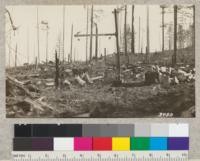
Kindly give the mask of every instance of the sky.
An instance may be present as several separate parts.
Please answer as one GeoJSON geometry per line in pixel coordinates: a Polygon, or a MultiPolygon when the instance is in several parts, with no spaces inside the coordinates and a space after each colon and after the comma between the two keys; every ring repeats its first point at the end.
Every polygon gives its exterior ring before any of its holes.
{"type": "MultiPolygon", "coordinates": [[[[6,6],[10,13],[14,24],[19,29],[14,33],[12,30],[9,19],[8,14],[5,14],[6,26],[5,25],[6,49],[6,65],[14,66],[15,58],[15,51],[17,45],[17,65],[22,65],[28,62],[33,64],[38,53],[37,36],[37,10],[38,8],[39,28],[39,43],[40,61],[46,61],[46,45],[47,39],[46,34],[45,25],[41,24],[41,21],[47,21],[49,26],[48,35],[48,60],[55,60],[55,51],[58,47],[58,42],[60,38],[62,41],[63,29],[63,8],[65,8],[65,40],[64,44],[66,61],[67,59],[67,54],[70,54],[71,38],[71,28],[73,23],[73,28],[74,34],[78,33],[84,34],[86,33],[87,19],[87,8],[88,8],[90,16],[91,6],[77,5],[70,5],[66,6],[58,5],[34,6],[35,5],[23,6],[6,6]],[[10,52],[10,64],[9,61],[9,50],[10,52]]],[[[161,13],[161,9],[159,5],[149,5],[150,37],[150,52],[161,51],[162,46],[161,13]]],[[[114,9],[122,6],[108,5],[94,5],[94,21],[98,24],[98,33],[114,33],[115,29],[114,14],[112,13],[114,9]]],[[[134,23],[135,29],[135,48],[136,52],[140,51],[139,46],[139,18],[140,16],[141,28],[141,48],[145,51],[146,41],[146,5],[135,5],[135,19],[134,23]]],[[[85,61],[86,57],[86,38],[77,38],[73,37],[73,56],[76,60],[85,61]]],[[[115,37],[100,37],[98,43],[99,49],[98,51],[99,55],[103,54],[104,48],[106,48],[109,55],[116,51],[115,37]]],[[[173,22],[173,7],[169,5],[169,9],[165,15],[165,22],[168,23],[173,22]]],[[[124,29],[124,11],[121,11],[118,17],[119,23],[120,33],[122,33],[124,29]]],[[[127,24],[131,26],[131,6],[129,4],[127,10],[127,24]]],[[[192,22],[192,18],[186,18],[184,27],[187,28],[192,22]]],[[[95,51],[95,38],[93,38],[93,56],[95,51]]],[[[89,53],[89,37],[88,39],[88,55],[89,53]]],[[[191,13],[191,10],[186,10],[186,12],[191,13]]],[[[90,22],[89,24],[89,34],[90,32],[90,22]]],[[[95,34],[95,25],[93,31],[95,34]]]]}

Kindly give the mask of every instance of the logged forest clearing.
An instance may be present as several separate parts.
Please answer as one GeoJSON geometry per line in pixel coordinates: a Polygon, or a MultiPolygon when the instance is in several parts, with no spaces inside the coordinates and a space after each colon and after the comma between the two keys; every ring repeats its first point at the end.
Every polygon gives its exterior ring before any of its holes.
{"type": "Polygon", "coordinates": [[[158,79],[151,75],[150,81],[145,74],[147,71],[151,71],[152,67],[156,67],[160,68],[160,73],[169,72],[161,70],[169,70],[169,68],[162,66],[162,67],[146,64],[130,65],[121,69],[122,73],[121,76],[122,82],[120,83],[116,81],[116,71],[114,65],[105,65],[105,60],[102,58],[89,67],[82,63],[66,64],[60,66],[60,76],[58,88],[55,88],[55,78],[56,72],[54,63],[52,63],[41,65],[36,69],[32,66],[19,67],[6,72],[8,75],[6,80],[7,96],[7,113],[8,117],[160,117],[190,117],[194,115],[195,89],[194,75],[185,76],[181,71],[188,71],[193,70],[193,66],[179,67],[174,73],[176,80],[172,78],[170,81],[167,76],[160,75],[158,79]]]}
{"type": "MultiPolygon", "coordinates": [[[[161,26],[157,24],[161,31],[161,40],[152,39],[150,32],[158,33],[151,26],[155,24],[151,18],[151,12],[154,8],[150,6],[143,6],[145,14],[137,17],[137,5],[116,7],[106,10],[102,8],[97,11],[93,5],[83,9],[83,13],[87,15],[87,30],[86,35],[78,32],[79,22],[74,22],[68,25],[66,15],[67,7],[60,8],[63,15],[63,35],[55,39],[56,46],[52,47],[48,43],[54,38],[48,39],[51,27],[47,20],[43,21],[39,24],[38,18],[42,11],[39,12],[37,6],[37,23],[38,27],[35,35],[38,48],[32,55],[30,49],[30,45],[31,41],[29,33],[25,44],[26,50],[17,47],[23,44],[19,41],[12,43],[12,38],[17,36],[11,36],[9,40],[6,73],[6,115],[10,118],[25,118],[29,117],[34,118],[49,118],[53,117],[58,118],[127,118],[186,117],[195,117],[195,68],[194,23],[193,6],[179,6],[175,5],[170,7],[157,5],[154,9],[158,10],[161,26]],[[95,18],[107,13],[112,16],[113,26],[112,32],[108,32],[105,28],[101,31],[101,19],[95,18]],[[40,36],[41,32],[45,32],[46,36],[46,42],[42,44],[40,36]],[[165,22],[168,13],[172,18],[172,22],[165,22]],[[67,25],[69,29],[68,40],[65,36],[67,25]],[[45,26],[44,31],[39,31],[39,25],[45,26]],[[79,46],[84,40],[83,49],[79,46]],[[102,41],[113,41],[108,44],[102,41]],[[132,21],[128,21],[127,13],[132,21]],[[134,20],[138,18],[137,25],[134,20]],[[119,21],[124,23],[124,25],[120,25],[119,21]],[[141,22],[146,23],[143,27],[141,22]],[[139,31],[135,28],[139,26],[139,31]],[[49,48],[53,49],[49,53],[49,48]],[[65,45],[66,41],[69,46],[65,45]]],[[[9,8],[6,11],[10,22],[11,32],[16,32],[21,29],[15,26],[9,8]]]]}

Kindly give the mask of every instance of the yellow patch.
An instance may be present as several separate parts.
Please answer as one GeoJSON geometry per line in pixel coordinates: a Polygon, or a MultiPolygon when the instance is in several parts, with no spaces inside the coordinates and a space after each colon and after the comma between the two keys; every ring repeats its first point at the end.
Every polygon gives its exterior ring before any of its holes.
{"type": "Polygon", "coordinates": [[[112,150],[115,151],[130,151],[130,137],[112,137],[112,150]]]}

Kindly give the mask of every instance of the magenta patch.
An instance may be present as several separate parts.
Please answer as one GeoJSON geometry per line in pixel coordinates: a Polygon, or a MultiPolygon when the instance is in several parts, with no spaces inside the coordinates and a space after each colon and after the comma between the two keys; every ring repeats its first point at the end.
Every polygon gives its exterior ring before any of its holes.
{"type": "Polygon", "coordinates": [[[74,150],[77,151],[91,151],[92,149],[92,138],[90,137],[75,137],[74,140],[74,150]]]}

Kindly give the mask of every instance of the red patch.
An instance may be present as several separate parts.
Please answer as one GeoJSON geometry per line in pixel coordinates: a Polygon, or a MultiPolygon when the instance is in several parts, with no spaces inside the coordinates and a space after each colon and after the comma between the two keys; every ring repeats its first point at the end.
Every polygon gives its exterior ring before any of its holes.
{"type": "Polygon", "coordinates": [[[108,150],[112,150],[112,137],[97,137],[93,138],[93,150],[99,151],[98,150],[102,151],[106,150],[104,151],[108,150]]]}

